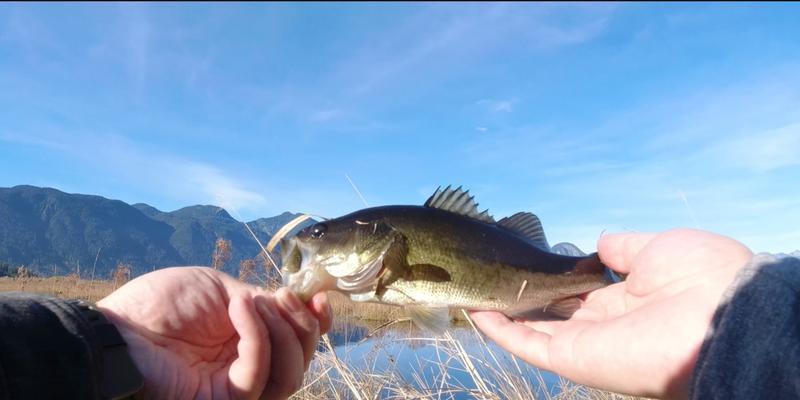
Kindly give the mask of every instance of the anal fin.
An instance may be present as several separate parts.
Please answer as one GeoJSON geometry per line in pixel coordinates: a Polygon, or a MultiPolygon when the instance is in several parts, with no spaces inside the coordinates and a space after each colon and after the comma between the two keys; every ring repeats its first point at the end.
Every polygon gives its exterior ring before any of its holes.
{"type": "Polygon", "coordinates": [[[410,318],[419,328],[429,330],[438,333],[442,332],[448,328],[450,323],[449,310],[448,308],[443,306],[439,307],[435,306],[406,306],[405,308],[410,318]]]}
{"type": "Polygon", "coordinates": [[[555,300],[546,306],[543,311],[559,317],[567,319],[571,317],[581,306],[582,302],[579,298],[575,297],[569,297],[567,298],[555,300]]]}

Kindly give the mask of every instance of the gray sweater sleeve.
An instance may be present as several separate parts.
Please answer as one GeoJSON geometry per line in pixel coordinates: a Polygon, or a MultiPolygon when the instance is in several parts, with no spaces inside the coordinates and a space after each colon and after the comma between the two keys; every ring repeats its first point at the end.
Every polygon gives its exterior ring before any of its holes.
{"type": "Polygon", "coordinates": [[[92,399],[98,398],[98,367],[102,356],[92,327],[74,304],[54,298],[24,293],[0,293],[0,399],[49,399],[53,398],[92,399]]]}
{"type": "Polygon", "coordinates": [[[724,295],[700,352],[691,387],[691,399],[781,399],[800,398],[800,259],[789,257],[780,259],[768,254],[757,254],[738,274],[734,282],[724,295]]]}

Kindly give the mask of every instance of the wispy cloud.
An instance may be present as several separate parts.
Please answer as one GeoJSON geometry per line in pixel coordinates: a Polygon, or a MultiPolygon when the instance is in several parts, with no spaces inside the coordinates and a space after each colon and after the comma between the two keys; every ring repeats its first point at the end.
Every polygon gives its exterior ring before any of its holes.
{"type": "Polygon", "coordinates": [[[151,36],[152,29],[147,9],[148,5],[141,3],[122,3],[118,5],[119,27],[121,34],[120,40],[126,50],[124,58],[136,86],[137,95],[141,96],[143,90],[148,76],[151,36]]]}
{"type": "Polygon", "coordinates": [[[490,4],[486,6],[455,12],[450,9],[446,10],[437,5],[393,27],[367,45],[357,49],[340,68],[334,78],[351,88],[350,94],[365,94],[374,92],[387,85],[436,77],[456,74],[475,59],[488,56],[510,46],[530,50],[567,46],[591,40],[603,32],[613,12],[613,7],[563,7],[559,5],[490,4]]]}
{"type": "Polygon", "coordinates": [[[780,168],[800,165],[800,121],[774,129],[751,132],[711,147],[707,152],[720,163],[741,167],[761,172],[765,172],[780,168]]]}
{"type": "Polygon", "coordinates": [[[338,109],[325,109],[314,112],[310,117],[311,122],[321,123],[328,122],[334,120],[343,116],[343,111],[338,109]]]}
{"type": "Polygon", "coordinates": [[[499,100],[491,99],[482,99],[477,102],[477,106],[478,105],[486,109],[491,112],[500,113],[509,113],[513,111],[516,100],[508,99],[499,100]]]}
{"type": "Polygon", "coordinates": [[[123,185],[137,187],[148,192],[155,192],[177,204],[188,205],[198,203],[202,203],[234,208],[248,212],[261,211],[269,202],[256,188],[256,184],[247,181],[212,163],[193,160],[187,157],[142,145],[122,136],[69,132],[51,131],[49,135],[43,134],[23,136],[0,135],[0,140],[5,140],[20,144],[37,146],[49,151],[57,151],[61,157],[66,156],[96,170],[98,178],[109,179],[123,185]],[[87,151],[87,149],[103,149],[99,151],[87,151]]]}
{"type": "Polygon", "coordinates": [[[572,240],[584,247],[594,244],[601,229],[655,231],[680,226],[697,226],[739,238],[756,251],[791,251],[800,241],[795,229],[800,223],[800,187],[795,184],[800,160],[800,97],[791,93],[800,90],[800,83],[788,68],[757,72],[727,87],[703,86],[665,96],[604,117],[605,121],[585,121],[586,128],[528,125],[512,126],[473,138],[462,147],[468,161],[495,177],[514,177],[508,184],[525,186],[525,182],[536,182],[519,197],[528,199],[528,205],[515,199],[504,199],[505,206],[530,210],[541,213],[554,240],[572,240]]]}
{"type": "Polygon", "coordinates": [[[175,166],[175,173],[167,179],[172,184],[176,184],[180,187],[187,188],[195,188],[195,192],[203,198],[213,199],[213,204],[226,208],[251,211],[258,210],[265,206],[267,202],[266,198],[255,190],[248,188],[248,184],[238,179],[214,165],[197,162],[185,161],[179,158],[175,159],[166,158],[161,161],[163,167],[175,166]]]}
{"type": "Polygon", "coordinates": [[[12,144],[24,145],[48,148],[56,150],[63,150],[69,148],[64,142],[56,139],[52,139],[44,137],[39,137],[35,135],[28,135],[22,134],[12,131],[0,131],[0,142],[6,142],[12,144]]]}
{"type": "MultiPolygon", "coordinates": [[[[516,50],[535,55],[561,47],[590,41],[603,33],[614,13],[614,7],[606,6],[587,7],[534,4],[492,4],[461,8],[454,8],[433,4],[409,9],[369,33],[369,40],[339,43],[333,37],[330,45],[338,50],[339,57],[304,81],[260,93],[253,87],[245,88],[248,99],[256,92],[271,120],[291,118],[300,124],[311,123],[335,125],[348,129],[364,126],[387,125],[386,121],[376,122],[381,108],[404,101],[419,101],[420,92],[433,92],[474,72],[477,65],[516,50]]],[[[486,104],[487,111],[500,114],[513,113],[517,99],[501,96],[486,104]]]]}
{"type": "Polygon", "coordinates": [[[5,46],[17,46],[23,49],[23,56],[27,62],[35,61],[40,62],[43,58],[41,54],[43,50],[54,51],[57,47],[57,42],[49,33],[46,25],[29,11],[13,5],[8,4],[4,8],[4,12],[0,14],[0,42],[5,46]]]}

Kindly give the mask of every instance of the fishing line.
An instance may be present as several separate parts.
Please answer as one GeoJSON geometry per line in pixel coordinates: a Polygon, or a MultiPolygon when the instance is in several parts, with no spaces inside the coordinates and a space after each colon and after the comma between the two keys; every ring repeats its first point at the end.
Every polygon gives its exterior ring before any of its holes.
{"type": "Polygon", "coordinates": [[[355,184],[346,172],[344,175],[354,190],[360,198],[366,207],[370,207],[368,203],[355,184]]]}
{"type": "Polygon", "coordinates": [[[279,268],[276,263],[262,244],[253,231],[240,215],[235,207],[230,202],[226,202],[228,207],[235,215],[237,219],[242,223],[261,249],[263,253],[267,259],[281,278],[282,278],[282,274],[279,268]]]}
{"type": "Polygon", "coordinates": [[[694,224],[697,229],[701,229],[699,224],[692,209],[689,204],[688,201],[687,197],[683,191],[679,189],[678,193],[682,200],[694,224]]]}

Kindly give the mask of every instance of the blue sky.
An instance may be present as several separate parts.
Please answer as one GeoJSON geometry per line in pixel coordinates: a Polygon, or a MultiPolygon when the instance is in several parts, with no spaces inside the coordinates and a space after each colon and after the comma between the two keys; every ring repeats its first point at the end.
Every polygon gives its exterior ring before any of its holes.
{"type": "Polygon", "coordinates": [[[222,205],[245,220],[289,211],[336,216],[364,206],[344,176],[348,173],[370,204],[420,204],[439,184],[464,184],[498,218],[524,209],[539,214],[551,243],[570,240],[588,251],[603,231],[658,231],[680,226],[699,227],[735,237],[757,251],[789,251],[800,248],[800,9],[799,5],[698,4],[286,4],[4,4],[0,9],[0,186],[31,184],[149,204],[166,211],[197,203],[222,205]]]}

